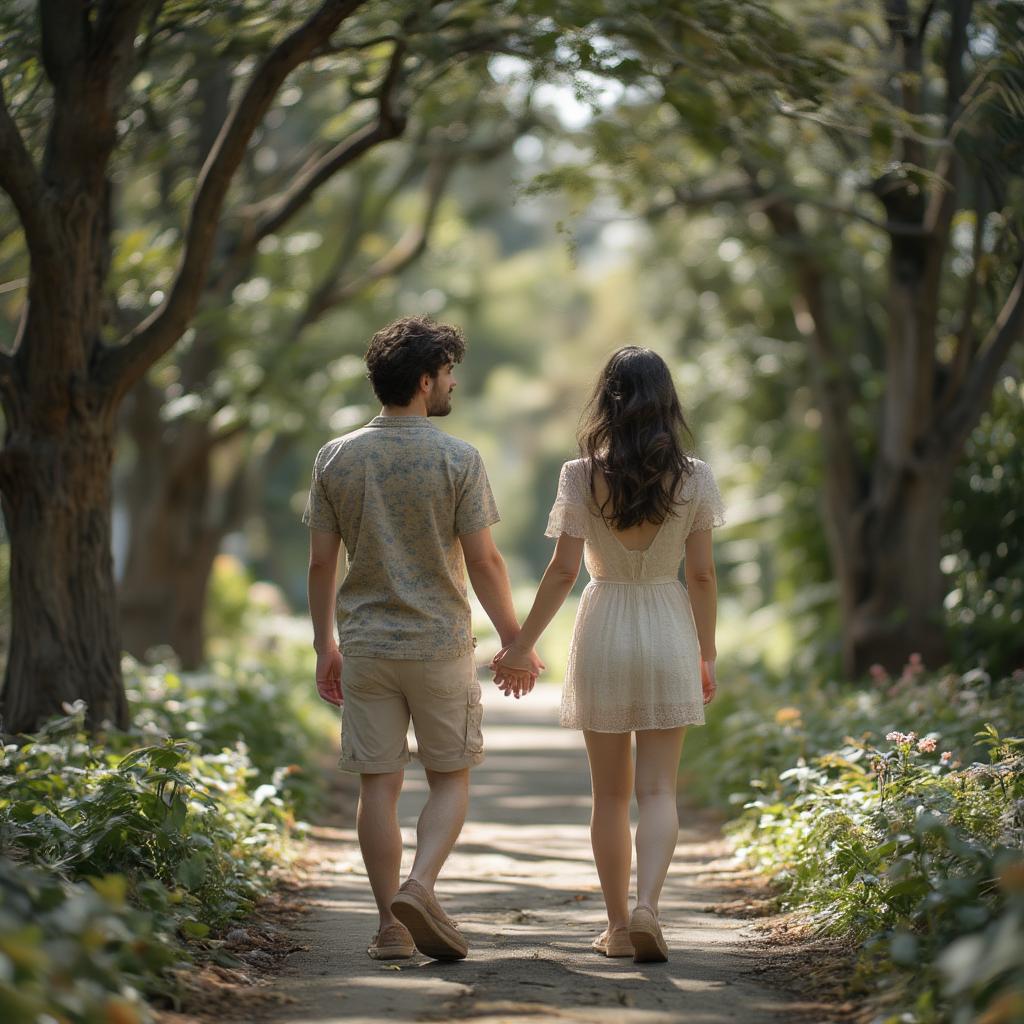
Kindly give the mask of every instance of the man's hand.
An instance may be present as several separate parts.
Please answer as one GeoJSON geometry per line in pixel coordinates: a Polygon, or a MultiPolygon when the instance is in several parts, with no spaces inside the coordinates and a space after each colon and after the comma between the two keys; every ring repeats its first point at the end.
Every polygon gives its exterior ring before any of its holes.
{"type": "Polygon", "coordinates": [[[702,659],[700,664],[701,668],[701,679],[704,705],[709,704],[715,697],[717,690],[715,663],[715,659],[707,660],[702,659]]]}
{"type": "Polygon", "coordinates": [[[316,687],[321,698],[335,706],[343,706],[343,695],[341,686],[342,654],[336,646],[325,651],[317,653],[316,670],[316,687]]]}
{"type": "Polygon", "coordinates": [[[546,667],[534,651],[523,651],[513,643],[501,649],[491,661],[490,667],[494,674],[494,681],[506,696],[520,697],[533,690],[537,677],[546,667]]]}

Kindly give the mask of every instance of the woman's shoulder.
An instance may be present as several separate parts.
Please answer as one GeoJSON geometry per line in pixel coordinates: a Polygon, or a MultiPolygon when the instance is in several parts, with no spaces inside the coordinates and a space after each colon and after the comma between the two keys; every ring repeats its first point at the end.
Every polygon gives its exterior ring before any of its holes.
{"type": "Polygon", "coordinates": [[[713,475],[710,465],[705,461],[693,456],[688,456],[688,476],[692,478],[697,479],[713,475]]]}
{"type": "Polygon", "coordinates": [[[697,493],[704,491],[704,482],[713,476],[710,464],[694,456],[687,456],[687,468],[683,476],[677,492],[685,500],[691,498],[697,493]]]}
{"type": "Polygon", "coordinates": [[[559,477],[558,490],[558,500],[575,504],[588,505],[591,493],[590,460],[585,458],[579,458],[566,461],[562,466],[559,477]]]}

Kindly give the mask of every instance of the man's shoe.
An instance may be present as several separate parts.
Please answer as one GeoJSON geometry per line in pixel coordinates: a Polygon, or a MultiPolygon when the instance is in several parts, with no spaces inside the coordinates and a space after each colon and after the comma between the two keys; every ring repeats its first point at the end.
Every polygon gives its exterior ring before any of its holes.
{"type": "Polygon", "coordinates": [[[411,935],[406,927],[398,922],[382,928],[374,937],[367,951],[368,955],[375,960],[387,960],[408,959],[415,955],[416,949],[411,935]]]}
{"type": "Polygon", "coordinates": [[[417,949],[426,956],[439,960],[453,960],[465,958],[468,952],[468,945],[456,926],[441,908],[433,894],[415,879],[409,879],[400,888],[390,907],[391,911],[409,931],[417,949]]]}

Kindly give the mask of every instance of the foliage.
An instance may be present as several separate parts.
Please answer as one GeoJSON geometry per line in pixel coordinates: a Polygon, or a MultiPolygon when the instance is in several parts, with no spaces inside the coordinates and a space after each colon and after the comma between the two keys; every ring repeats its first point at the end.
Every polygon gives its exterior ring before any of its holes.
{"type": "Polygon", "coordinates": [[[964,675],[929,676],[915,657],[896,681],[875,667],[873,689],[856,691],[830,683],[797,692],[788,686],[750,687],[727,697],[728,704],[709,716],[715,736],[692,745],[684,762],[694,789],[743,808],[730,827],[742,853],[775,879],[782,907],[800,910],[816,928],[863,943],[859,984],[915,1022],[972,1021],[980,1010],[1017,1005],[1024,995],[1018,983],[1024,963],[1024,699],[1020,675],[995,681],[979,669],[964,675]],[[706,786],[700,780],[713,771],[719,776],[706,786]],[[909,722],[920,730],[903,732],[909,722]]]}
{"type": "Polygon", "coordinates": [[[948,511],[943,565],[952,586],[946,600],[956,660],[959,664],[981,663],[991,674],[1006,674],[1024,664],[1024,530],[1020,527],[1024,500],[1024,382],[1007,376],[996,390],[992,406],[968,439],[964,461],[957,472],[948,511]]]}
{"type": "Polygon", "coordinates": [[[310,814],[319,807],[321,762],[317,752],[328,748],[337,723],[334,714],[316,697],[313,685],[314,671],[311,657],[289,649],[280,655],[264,654],[259,662],[219,660],[205,672],[179,673],[162,666],[145,667],[125,657],[126,686],[134,723],[130,736],[149,742],[172,737],[185,739],[194,744],[200,756],[219,756],[228,748],[247,759],[246,777],[251,788],[272,786],[279,797],[301,817],[310,814]],[[307,686],[297,685],[296,679],[310,680],[307,686]]]}
{"type": "MultiPolygon", "coordinates": [[[[44,1020],[74,1021],[80,1024],[132,1024],[151,1019],[140,993],[160,988],[160,972],[182,962],[183,950],[172,934],[164,930],[148,909],[135,908],[127,901],[124,877],[114,875],[73,883],[54,873],[0,858],[0,1017],[10,1024],[36,1024],[44,1020]]],[[[148,896],[163,900],[160,883],[145,883],[148,896]]]]}
{"type": "Polygon", "coordinates": [[[318,716],[311,688],[295,688],[285,659],[265,669],[218,666],[205,675],[179,675],[165,668],[144,669],[129,661],[126,668],[135,723],[131,731],[90,738],[84,730],[84,706],[76,704],[21,743],[5,746],[0,780],[0,950],[0,1009],[11,1024],[35,1024],[42,1013],[75,1022],[142,1020],[147,1015],[140,996],[175,1000],[173,966],[200,956],[237,964],[215,936],[231,921],[245,914],[272,883],[277,866],[291,859],[290,836],[305,828],[294,813],[315,803],[314,753],[325,737],[326,719],[318,716]]]}

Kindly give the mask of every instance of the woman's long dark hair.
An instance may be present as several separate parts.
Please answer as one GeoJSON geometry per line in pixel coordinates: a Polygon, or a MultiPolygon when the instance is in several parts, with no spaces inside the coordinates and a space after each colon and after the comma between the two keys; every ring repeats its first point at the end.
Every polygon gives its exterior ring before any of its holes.
{"type": "Polygon", "coordinates": [[[661,357],[649,349],[629,345],[615,352],[602,370],[594,392],[584,412],[578,437],[581,454],[591,461],[591,491],[605,521],[615,529],[624,529],[646,522],[660,523],[675,513],[677,485],[693,468],[683,448],[683,434],[693,437],[685,421],[669,368],[661,357]],[[610,492],[604,503],[598,503],[594,479],[598,470],[603,471],[610,492]]]}

